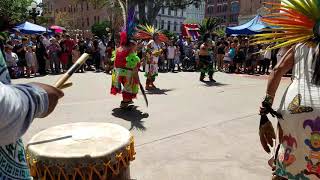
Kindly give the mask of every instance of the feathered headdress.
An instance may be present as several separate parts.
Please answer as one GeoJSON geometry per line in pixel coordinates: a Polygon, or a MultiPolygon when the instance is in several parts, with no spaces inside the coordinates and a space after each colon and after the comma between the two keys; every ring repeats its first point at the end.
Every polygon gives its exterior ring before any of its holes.
{"type": "Polygon", "coordinates": [[[272,46],[268,49],[275,49],[292,45],[301,42],[313,41],[315,40],[320,41],[320,30],[319,32],[320,25],[320,0],[281,0],[281,3],[265,3],[274,7],[269,9],[271,13],[271,11],[277,11],[277,13],[272,13],[262,18],[262,21],[274,28],[269,29],[265,29],[262,34],[255,35],[253,44],[270,43],[276,44],[272,46]]]}
{"type": "Polygon", "coordinates": [[[126,13],[126,9],[123,3],[119,0],[119,3],[123,12],[124,25],[120,33],[120,45],[126,45],[132,40],[135,33],[136,25],[134,21],[135,21],[135,11],[133,7],[128,10],[128,13],[126,13]]]}
{"type": "Polygon", "coordinates": [[[163,42],[169,42],[169,38],[159,30],[157,29],[154,28],[156,27],[149,25],[139,25],[138,28],[137,32],[134,37],[136,38],[134,39],[145,40],[149,40],[153,39],[155,35],[158,35],[160,41],[163,42]]]}

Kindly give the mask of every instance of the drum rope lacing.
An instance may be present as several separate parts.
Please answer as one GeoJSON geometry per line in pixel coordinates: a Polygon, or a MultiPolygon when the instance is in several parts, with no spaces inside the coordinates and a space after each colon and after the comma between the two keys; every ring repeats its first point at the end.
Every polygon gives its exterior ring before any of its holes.
{"type": "Polygon", "coordinates": [[[47,165],[42,163],[35,159],[31,159],[30,153],[27,152],[27,159],[29,166],[31,170],[31,175],[35,178],[41,178],[41,180],[47,180],[47,177],[51,179],[48,180],[56,180],[55,176],[52,172],[56,167],[59,171],[58,175],[57,180],[74,180],[80,176],[82,180],[91,180],[94,175],[98,176],[102,180],[106,180],[109,171],[111,170],[113,176],[119,175],[120,171],[121,165],[125,168],[129,167],[130,161],[134,161],[136,153],[134,147],[134,138],[131,136],[129,145],[125,148],[123,152],[116,153],[115,157],[116,161],[115,165],[111,160],[103,163],[104,171],[100,173],[95,164],[89,164],[88,167],[74,167],[73,170],[72,178],[68,175],[62,165],[47,165]],[[86,175],[90,176],[88,179],[86,175]],[[90,169],[88,171],[84,169],[90,169]]]}

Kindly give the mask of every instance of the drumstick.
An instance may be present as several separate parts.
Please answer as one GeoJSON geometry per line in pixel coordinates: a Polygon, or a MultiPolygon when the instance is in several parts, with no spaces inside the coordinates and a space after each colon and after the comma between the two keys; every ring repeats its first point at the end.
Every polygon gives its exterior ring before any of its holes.
{"type": "Polygon", "coordinates": [[[75,72],[82,66],[80,65],[83,65],[89,57],[89,54],[85,53],[84,53],[67,72],[63,75],[59,79],[55,84],[54,86],[57,88],[62,89],[69,87],[73,84],[71,82],[71,84],[69,83],[65,84],[66,82],[73,74],[75,72]]]}

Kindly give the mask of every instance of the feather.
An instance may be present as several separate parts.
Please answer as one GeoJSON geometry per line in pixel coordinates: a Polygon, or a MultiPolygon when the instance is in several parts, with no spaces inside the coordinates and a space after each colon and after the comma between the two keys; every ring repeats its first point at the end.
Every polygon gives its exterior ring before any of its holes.
{"type": "Polygon", "coordinates": [[[265,4],[274,6],[268,10],[272,12],[261,19],[265,23],[274,27],[271,29],[264,29],[263,33],[256,35],[251,42],[252,44],[267,43],[274,43],[278,45],[271,45],[266,49],[274,49],[289,46],[301,42],[310,42],[316,40],[314,39],[320,35],[314,33],[314,27],[316,26],[316,22],[320,19],[320,0],[281,0],[281,3],[265,3],[265,4]],[[279,12],[272,13],[275,9],[279,12]]]}

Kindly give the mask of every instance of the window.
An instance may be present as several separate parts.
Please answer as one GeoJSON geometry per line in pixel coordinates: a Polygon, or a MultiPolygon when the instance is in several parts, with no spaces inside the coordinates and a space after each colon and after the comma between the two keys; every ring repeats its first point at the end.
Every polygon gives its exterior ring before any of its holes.
{"type": "Polygon", "coordinates": [[[171,21],[168,21],[167,28],[168,31],[172,30],[171,29],[171,21]]]}
{"type": "Polygon", "coordinates": [[[85,24],[84,22],[84,18],[82,16],[82,28],[84,28],[85,24]]]}
{"type": "Polygon", "coordinates": [[[100,17],[99,15],[97,19],[98,23],[100,23],[100,17]]]}
{"type": "Polygon", "coordinates": [[[181,15],[182,16],[184,16],[184,10],[182,8],[181,15]]]}
{"type": "Polygon", "coordinates": [[[162,20],[161,23],[161,29],[164,29],[164,20],[162,20]]]}
{"type": "Polygon", "coordinates": [[[171,9],[169,7],[168,11],[168,15],[171,16],[171,9]]]}
{"type": "Polygon", "coordinates": [[[163,7],[161,10],[161,14],[165,14],[165,9],[163,7]]]}
{"type": "Polygon", "coordinates": [[[67,10],[65,6],[64,8],[64,12],[68,11],[67,10]]]}
{"type": "Polygon", "coordinates": [[[178,12],[176,8],[175,11],[175,16],[178,16],[178,12]]]}
{"type": "Polygon", "coordinates": [[[83,5],[83,3],[81,3],[81,11],[83,11],[84,10],[83,5]]]}
{"type": "Polygon", "coordinates": [[[87,25],[89,28],[90,24],[89,17],[87,17],[87,25]]]}
{"type": "Polygon", "coordinates": [[[96,16],[94,16],[94,23],[96,23],[96,16]]]}
{"type": "Polygon", "coordinates": [[[174,29],[172,30],[177,31],[177,22],[174,22],[174,29]]]}
{"type": "Polygon", "coordinates": [[[159,27],[158,26],[158,21],[156,19],[154,24],[155,28],[159,27]]]}
{"type": "Polygon", "coordinates": [[[87,5],[87,12],[89,10],[89,6],[88,1],[86,5],[87,5]]]}

